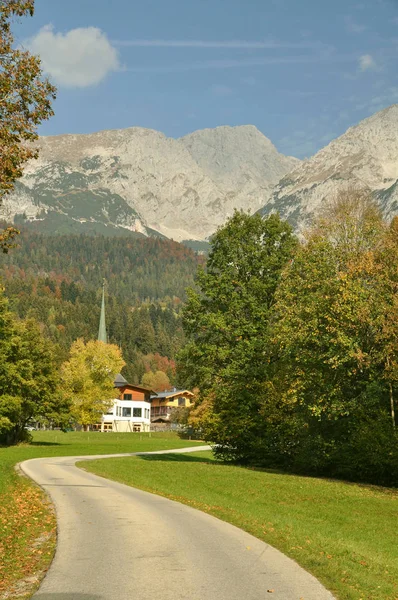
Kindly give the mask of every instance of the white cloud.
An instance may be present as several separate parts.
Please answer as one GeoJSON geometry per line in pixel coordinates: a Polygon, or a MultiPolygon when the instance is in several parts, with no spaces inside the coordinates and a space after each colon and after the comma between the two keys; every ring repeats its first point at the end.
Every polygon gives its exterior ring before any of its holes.
{"type": "Polygon", "coordinates": [[[352,56],[332,56],[311,54],[303,55],[296,54],[291,56],[271,57],[256,57],[245,59],[224,59],[201,61],[190,63],[171,64],[167,66],[130,66],[122,69],[127,72],[140,73],[158,73],[179,72],[199,70],[245,68],[250,67],[285,64],[314,64],[323,62],[340,63],[344,63],[352,60],[352,56]]]}
{"type": "Polygon", "coordinates": [[[320,42],[287,42],[271,40],[265,41],[229,40],[216,40],[212,41],[204,40],[170,40],[150,39],[144,40],[134,39],[132,40],[113,40],[113,44],[117,46],[128,47],[149,47],[172,48],[190,48],[213,49],[314,49],[327,48],[326,45],[320,42]]]}
{"type": "Polygon", "coordinates": [[[52,25],[46,25],[34,36],[25,43],[32,52],[39,55],[42,61],[43,69],[52,77],[56,84],[67,87],[86,87],[98,84],[105,78],[107,74],[119,68],[119,63],[117,50],[110,43],[105,33],[96,27],[77,28],[64,33],[55,33],[52,25]]]}
{"type": "Polygon", "coordinates": [[[361,71],[371,70],[376,68],[376,63],[371,55],[367,54],[366,55],[362,55],[359,59],[359,66],[361,71]]]}

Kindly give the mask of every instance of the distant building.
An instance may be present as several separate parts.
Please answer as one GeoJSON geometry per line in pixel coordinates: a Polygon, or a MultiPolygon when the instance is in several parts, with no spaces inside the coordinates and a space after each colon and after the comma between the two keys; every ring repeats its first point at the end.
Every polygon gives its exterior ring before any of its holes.
{"type": "Polygon", "coordinates": [[[113,405],[105,415],[102,415],[101,424],[95,427],[99,429],[103,432],[141,432],[150,431],[151,395],[156,393],[146,387],[129,384],[123,376],[118,374],[115,379],[115,388],[117,397],[113,401],[113,405]]]}
{"type": "Polygon", "coordinates": [[[173,411],[178,408],[188,408],[192,407],[194,403],[193,399],[194,395],[190,390],[172,388],[174,389],[151,395],[151,423],[155,424],[158,423],[170,423],[173,411]]]}

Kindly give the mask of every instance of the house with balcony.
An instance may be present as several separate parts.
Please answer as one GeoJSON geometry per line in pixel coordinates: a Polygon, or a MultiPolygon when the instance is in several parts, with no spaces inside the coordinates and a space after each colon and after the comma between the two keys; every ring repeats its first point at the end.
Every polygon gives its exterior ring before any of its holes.
{"type": "Polygon", "coordinates": [[[112,406],[106,414],[102,415],[101,422],[96,428],[104,432],[141,432],[150,431],[151,417],[151,397],[156,397],[156,393],[146,387],[130,384],[127,381],[122,375],[118,374],[115,379],[115,398],[112,406]]]}
{"type": "Polygon", "coordinates": [[[194,394],[189,390],[173,388],[173,389],[151,395],[151,424],[164,424],[171,423],[172,412],[178,408],[191,408],[194,403],[194,394]]]}

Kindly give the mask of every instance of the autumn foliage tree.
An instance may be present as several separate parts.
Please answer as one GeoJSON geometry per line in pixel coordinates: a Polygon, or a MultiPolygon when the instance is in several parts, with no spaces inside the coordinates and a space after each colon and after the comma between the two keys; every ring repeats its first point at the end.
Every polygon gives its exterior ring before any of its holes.
{"type": "Polygon", "coordinates": [[[398,259],[395,223],[389,228],[382,218],[380,211],[368,196],[355,190],[348,190],[331,203],[308,234],[307,239],[285,271],[276,295],[273,326],[273,342],[279,353],[279,368],[274,379],[274,385],[278,392],[284,423],[290,422],[290,429],[286,427],[279,441],[280,456],[284,456],[284,463],[296,469],[353,478],[357,477],[380,483],[398,483],[398,448],[395,434],[394,399],[397,384],[396,359],[398,347],[397,292],[398,259]]]}
{"type": "MultiPolygon", "coordinates": [[[[47,79],[43,77],[39,58],[20,48],[14,48],[14,40],[11,29],[12,19],[28,15],[32,16],[34,12],[34,0],[0,0],[0,204],[4,195],[12,191],[15,180],[21,176],[23,165],[29,160],[38,156],[38,152],[32,143],[37,139],[37,128],[43,120],[47,119],[53,114],[51,103],[55,98],[55,89],[47,79]]],[[[8,228],[0,234],[0,248],[3,252],[7,252],[17,232],[14,228],[8,228]]]]}
{"type": "Polygon", "coordinates": [[[64,395],[71,405],[71,413],[75,420],[85,428],[100,421],[101,417],[112,405],[115,396],[114,383],[115,376],[125,364],[118,346],[98,341],[90,341],[86,343],[80,338],[72,345],[69,360],[63,364],[61,376],[64,395]]]}
{"type": "Polygon", "coordinates": [[[308,240],[298,251],[293,262],[286,270],[278,290],[275,311],[274,333],[275,339],[289,364],[288,376],[290,383],[287,394],[300,403],[312,416],[333,419],[356,412],[361,392],[368,382],[374,380],[374,371],[377,367],[377,329],[381,306],[378,291],[378,270],[375,260],[374,250],[380,245],[384,230],[381,214],[369,200],[358,195],[352,194],[348,197],[341,196],[308,234],[308,240]]]}
{"type": "Polygon", "coordinates": [[[162,371],[159,370],[155,371],[149,371],[143,375],[142,380],[142,384],[147,387],[157,392],[161,392],[170,389],[170,381],[166,373],[162,371]]]}

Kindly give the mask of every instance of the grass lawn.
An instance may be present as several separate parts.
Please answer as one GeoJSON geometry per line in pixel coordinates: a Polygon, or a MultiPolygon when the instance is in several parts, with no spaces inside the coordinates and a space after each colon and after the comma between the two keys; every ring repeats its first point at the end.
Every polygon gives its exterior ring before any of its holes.
{"type": "Polygon", "coordinates": [[[341,600],[398,600],[398,491],[329,480],[297,476],[220,464],[213,460],[211,453],[195,453],[195,455],[166,455],[102,460],[78,463],[84,468],[99,475],[188,504],[240,527],[284,552],[313,574],[341,600]]]}
{"type": "Polygon", "coordinates": [[[198,442],[182,440],[172,433],[133,434],[129,433],[123,434],[112,433],[104,434],[94,432],[86,433],[50,431],[46,432],[33,432],[33,444],[6,448],[0,447],[0,598],[28,598],[48,567],[52,557],[55,545],[55,517],[44,493],[27,479],[18,475],[14,468],[16,463],[35,457],[101,454],[159,450],[193,446],[198,442]]]}

